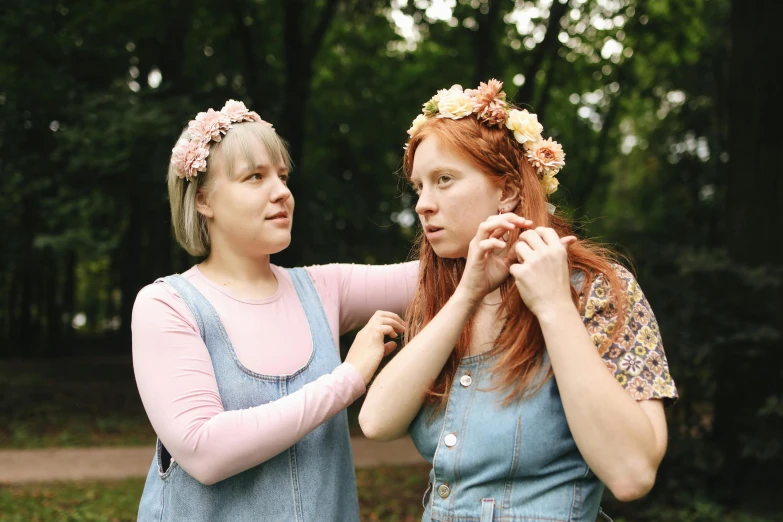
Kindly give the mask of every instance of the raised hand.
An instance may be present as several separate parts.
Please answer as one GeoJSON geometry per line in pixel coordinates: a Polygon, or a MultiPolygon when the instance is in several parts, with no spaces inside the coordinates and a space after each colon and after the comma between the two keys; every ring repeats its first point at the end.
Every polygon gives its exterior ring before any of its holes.
{"type": "Polygon", "coordinates": [[[403,320],[395,313],[379,310],[371,318],[365,326],[358,332],[352,345],[344,361],[351,364],[361,373],[367,385],[374,375],[382,359],[393,351],[397,345],[394,341],[384,342],[385,335],[395,338],[404,331],[405,327],[403,320]]]}
{"type": "Polygon", "coordinates": [[[522,299],[530,310],[539,318],[543,314],[560,311],[565,306],[573,306],[570,288],[570,276],[568,265],[567,247],[577,240],[574,236],[561,237],[550,227],[538,227],[523,232],[514,246],[516,262],[511,265],[509,270],[522,299]]]}
{"type": "Polygon", "coordinates": [[[509,276],[509,267],[518,260],[514,248],[501,239],[506,233],[518,228],[531,227],[534,222],[512,213],[491,216],[479,226],[476,236],[470,242],[465,268],[457,290],[462,292],[473,302],[478,302],[500,285],[509,276]]]}

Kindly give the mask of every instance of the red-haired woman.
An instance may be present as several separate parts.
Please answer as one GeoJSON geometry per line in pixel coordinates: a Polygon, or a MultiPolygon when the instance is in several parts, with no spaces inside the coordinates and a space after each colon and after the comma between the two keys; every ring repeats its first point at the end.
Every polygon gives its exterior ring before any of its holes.
{"type": "Polygon", "coordinates": [[[567,221],[556,214],[546,198],[558,188],[556,175],[565,163],[561,145],[541,135],[543,129],[534,114],[511,107],[496,79],[472,91],[455,86],[432,97],[412,126],[404,158],[405,173],[419,196],[416,208],[423,230],[419,241],[420,267],[418,288],[408,315],[407,344],[374,380],[360,414],[361,427],[369,438],[388,440],[410,433],[420,453],[432,464],[429,487],[424,496],[424,521],[594,521],[601,514],[600,501],[605,484],[620,501],[638,499],[651,489],[668,441],[664,405],[678,396],[669,373],[655,317],[632,274],[612,260],[611,253],[586,240],[576,240],[567,221]]]}

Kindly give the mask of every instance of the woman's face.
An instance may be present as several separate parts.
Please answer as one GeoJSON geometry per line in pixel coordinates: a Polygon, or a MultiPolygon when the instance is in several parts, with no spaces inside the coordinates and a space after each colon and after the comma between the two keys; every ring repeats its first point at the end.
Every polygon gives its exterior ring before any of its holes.
{"type": "Polygon", "coordinates": [[[429,136],[420,143],[415,152],[411,176],[411,180],[419,196],[415,209],[419,217],[426,236],[434,251],[439,257],[450,258],[466,257],[470,241],[475,235],[480,224],[490,216],[498,213],[503,195],[502,189],[466,159],[443,144],[434,136],[429,136]]]}
{"type": "Polygon", "coordinates": [[[253,162],[240,153],[233,160],[233,176],[229,177],[227,165],[219,163],[213,173],[212,186],[198,195],[197,203],[199,212],[208,217],[210,242],[213,249],[225,245],[250,257],[274,254],[283,250],[290,244],[294,205],[294,199],[287,185],[288,169],[283,161],[273,162],[263,144],[259,139],[257,147],[253,147],[254,155],[253,162]]]}

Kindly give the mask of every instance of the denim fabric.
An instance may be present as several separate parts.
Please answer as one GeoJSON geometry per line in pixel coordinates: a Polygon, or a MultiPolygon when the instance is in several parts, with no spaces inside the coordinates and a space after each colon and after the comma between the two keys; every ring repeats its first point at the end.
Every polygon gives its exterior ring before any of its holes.
{"type": "MultiPolygon", "coordinates": [[[[503,405],[508,390],[495,389],[497,382],[491,371],[497,355],[482,354],[463,358],[456,374],[445,409],[424,406],[410,426],[410,432],[417,449],[432,464],[428,489],[423,496],[424,522],[533,522],[596,522],[604,486],[589,468],[578,450],[568,426],[555,379],[551,377],[534,396],[503,405]]],[[[582,278],[580,273],[571,279],[574,286],[581,286],[582,278]]]]}
{"type": "MultiPolygon", "coordinates": [[[[264,463],[209,486],[199,483],[173,461],[160,441],[147,478],[139,509],[138,522],[262,521],[279,522],[358,522],[359,518],[354,468],[346,413],[343,411],[307,435],[292,447],[264,463]]],[[[180,275],[169,276],[161,280],[176,290],[193,314],[211,357],[220,394],[225,410],[247,409],[282,398],[321,376],[330,373],[341,363],[321,302],[307,273],[302,269],[290,269],[290,274],[307,317],[313,344],[312,355],[306,366],[291,375],[275,376],[257,374],[244,367],[238,359],[219,316],[204,296],[180,275]]]]}

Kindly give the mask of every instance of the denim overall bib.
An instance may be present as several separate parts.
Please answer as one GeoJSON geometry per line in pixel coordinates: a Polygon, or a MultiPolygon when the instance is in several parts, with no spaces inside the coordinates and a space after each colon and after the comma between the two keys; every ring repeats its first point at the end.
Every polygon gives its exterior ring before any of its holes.
{"type": "MultiPolygon", "coordinates": [[[[342,411],[307,435],[289,449],[261,464],[210,486],[199,483],[174,462],[160,441],[148,475],[139,508],[138,522],[214,522],[218,521],[301,522],[359,522],[359,514],[355,478],[346,411],[342,411]]],[[[332,372],[341,362],[322,305],[308,274],[302,269],[289,269],[295,289],[306,314],[313,344],[312,354],[306,366],[291,375],[271,376],[254,373],[243,366],[237,356],[216,311],[199,291],[178,274],[161,280],[174,288],[193,314],[211,357],[220,394],[225,410],[247,409],[279,399],[298,390],[321,376],[332,372]]]]}
{"type": "MultiPolygon", "coordinates": [[[[580,453],[570,432],[555,380],[551,377],[534,396],[504,405],[507,389],[493,390],[497,382],[491,372],[497,354],[482,354],[463,358],[457,370],[446,406],[438,411],[431,405],[424,406],[410,426],[410,434],[420,454],[432,464],[428,488],[425,493],[423,522],[595,522],[599,514],[608,520],[599,507],[604,486],[589,468],[580,453]]],[[[574,286],[580,287],[583,277],[578,273],[571,279],[574,286]]]]}

